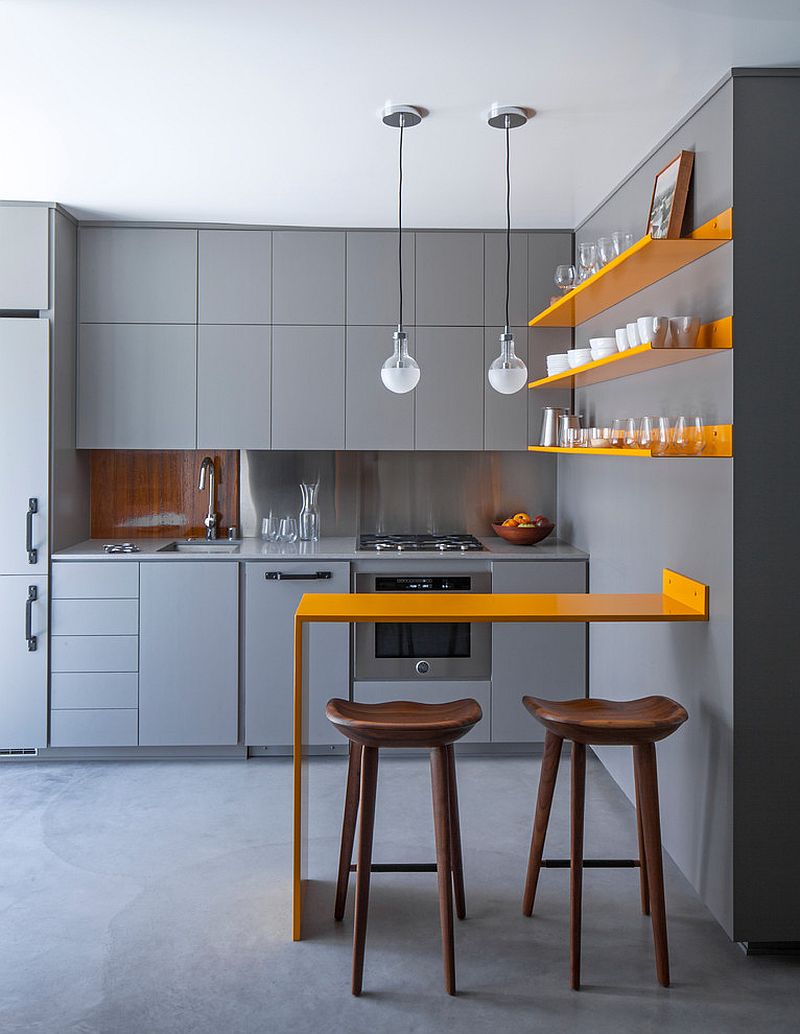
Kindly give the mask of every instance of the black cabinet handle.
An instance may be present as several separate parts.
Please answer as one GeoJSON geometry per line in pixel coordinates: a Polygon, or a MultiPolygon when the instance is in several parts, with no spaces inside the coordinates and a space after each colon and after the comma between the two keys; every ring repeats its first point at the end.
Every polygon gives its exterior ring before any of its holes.
{"type": "Polygon", "coordinates": [[[332,577],[332,572],[328,571],[319,571],[311,573],[288,573],[277,571],[265,572],[265,578],[268,580],[293,580],[297,581],[304,580],[330,580],[332,577]]]}
{"type": "Polygon", "coordinates": [[[38,589],[36,585],[29,585],[25,609],[25,635],[28,651],[33,652],[37,650],[37,636],[32,634],[32,604],[38,600],[38,589]]]}
{"type": "Polygon", "coordinates": [[[29,505],[26,517],[26,549],[28,556],[28,563],[34,566],[37,562],[38,556],[38,551],[33,545],[33,518],[38,512],[38,498],[29,498],[29,505]]]}

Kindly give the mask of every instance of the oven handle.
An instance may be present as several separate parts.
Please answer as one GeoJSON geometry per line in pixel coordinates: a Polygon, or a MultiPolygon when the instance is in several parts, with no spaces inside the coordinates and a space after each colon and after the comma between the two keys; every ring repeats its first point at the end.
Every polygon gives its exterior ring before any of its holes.
{"type": "Polygon", "coordinates": [[[279,571],[270,571],[265,573],[265,579],[278,581],[283,580],[292,580],[296,581],[305,580],[330,580],[332,577],[332,571],[318,571],[311,573],[287,573],[279,571]]]}

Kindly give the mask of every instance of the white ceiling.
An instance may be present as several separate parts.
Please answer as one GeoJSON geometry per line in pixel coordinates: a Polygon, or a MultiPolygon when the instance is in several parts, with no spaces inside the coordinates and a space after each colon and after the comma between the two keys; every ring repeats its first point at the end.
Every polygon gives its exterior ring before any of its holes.
{"type": "Polygon", "coordinates": [[[482,117],[492,102],[532,106],[538,117],[512,135],[515,223],[526,226],[573,227],[731,66],[800,64],[800,3],[796,0],[559,0],[289,0],[283,3],[225,0],[0,0],[0,198],[58,200],[81,217],[350,226],[391,225],[395,218],[396,132],[383,126],[376,115],[386,101],[424,105],[431,115],[406,135],[406,223],[422,227],[491,227],[503,225],[503,134],[487,127],[482,117]]]}

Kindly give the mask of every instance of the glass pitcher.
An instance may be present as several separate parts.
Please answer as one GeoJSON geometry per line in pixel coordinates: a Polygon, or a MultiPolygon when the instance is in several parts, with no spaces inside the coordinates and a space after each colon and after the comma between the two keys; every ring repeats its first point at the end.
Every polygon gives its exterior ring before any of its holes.
{"type": "Polygon", "coordinates": [[[318,541],[320,537],[320,514],[318,501],[319,481],[312,483],[301,483],[300,487],[302,499],[302,505],[299,517],[299,537],[301,541],[318,541]]]}

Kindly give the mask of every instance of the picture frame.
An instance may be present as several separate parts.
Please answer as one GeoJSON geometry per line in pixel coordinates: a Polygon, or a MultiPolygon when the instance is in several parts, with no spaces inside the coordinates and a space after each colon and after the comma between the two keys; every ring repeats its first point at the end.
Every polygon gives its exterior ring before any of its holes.
{"type": "Polygon", "coordinates": [[[646,232],[654,239],[675,239],[680,238],[693,166],[694,151],[684,150],[656,175],[652,192],[646,232]]]}

